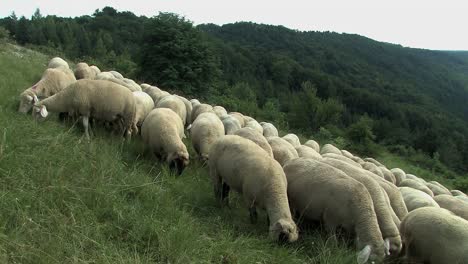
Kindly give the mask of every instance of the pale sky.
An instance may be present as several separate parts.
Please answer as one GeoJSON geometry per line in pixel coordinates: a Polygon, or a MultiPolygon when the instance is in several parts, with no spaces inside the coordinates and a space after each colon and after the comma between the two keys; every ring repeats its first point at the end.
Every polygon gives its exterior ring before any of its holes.
{"type": "Polygon", "coordinates": [[[34,12],[36,8],[40,8],[42,15],[53,15],[69,17],[84,15],[90,15],[97,9],[101,9],[106,6],[111,6],[120,11],[130,11],[138,15],[153,16],[161,12],[173,12],[184,16],[196,24],[206,23],[223,24],[244,21],[285,26],[289,28],[307,31],[329,31],[359,34],[376,40],[398,44],[409,47],[444,50],[468,50],[468,0],[385,0],[349,0],[345,1],[331,0],[269,0],[233,0],[229,1],[221,0],[135,0],[128,1],[84,0],[79,1],[61,0],[0,0],[0,17],[8,16],[14,10],[19,18],[22,14],[29,18],[34,12]]]}

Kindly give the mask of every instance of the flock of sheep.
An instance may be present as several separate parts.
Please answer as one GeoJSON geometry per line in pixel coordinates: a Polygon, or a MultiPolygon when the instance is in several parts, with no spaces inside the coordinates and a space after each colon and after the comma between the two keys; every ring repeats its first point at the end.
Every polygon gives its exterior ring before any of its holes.
{"type": "Polygon", "coordinates": [[[256,207],[265,209],[268,216],[270,238],[276,241],[295,242],[299,234],[296,222],[320,222],[328,230],[342,229],[356,238],[358,264],[380,262],[387,256],[404,255],[408,261],[435,263],[468,263],[468,196],[461,191],[448,189],[434,180],[429,182],[398,168],[389,169],[373,158],[362,158],[329,144],[320,147],[316,141],[310,140],[302,144],[296,135],[290,134],[280,138],[273,123],[258,122],[253,118],[237,112],[228,112],[221,106],[212,106],[169,93],[149,84],[138,84],[114,71],[102,72],[95,66],[79,63],[73,73],[65,61],[55,57],[50,62],[40,81],[20,94],[19,112],[27,113],[30,109],[37,118],[46,118],[49,111],[82,119],[86,138],[92,130],[88,129],[91,119],[97,124],[101,122],[128,137],[140,134],[145,145],[159,160],[163,161],[180,174],[188,164],[190,157],[183,140],[187,131],[199,159],[208,164],[209,173],[213,183],[215,196],[222,204],[228,204],[228,196],[231,189],[242,194],[250,213],[250,221],[255,222],[257,218],[256,207]]]}

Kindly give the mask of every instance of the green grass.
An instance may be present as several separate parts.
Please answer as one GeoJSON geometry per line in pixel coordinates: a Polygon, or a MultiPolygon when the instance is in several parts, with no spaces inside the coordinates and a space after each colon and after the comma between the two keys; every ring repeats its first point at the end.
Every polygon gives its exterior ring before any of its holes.
{"type": "Polygon", "coordinates": [[[151,157],[145,154],[139,138],[134,138],[131,143],[123,143],[121,139],[102,130],[95,131],[95,136],[90,143],[85,140],[80,126],[59,122],[57,116],[53,115],[46,121],[37,123],[30,115],[16,113],[19,93],[39,80],[48,60],[47,56],[24,49],[1,46],[0,51],[0,148],[0,263],[353,263],[355,259],[354,249],[345,246],[341,240],[317,230],[302,231],[299,242],[291,245],[279,245],[269,240],[265,213],[261,213],[258,224],[250,224],[247,210],[239,196],[234,194],[231,200],[231,208],[221,208],[215,201],[207,170],[194,160],[181,176],[174,176],[166,167],[154,162],[151,157]]]}

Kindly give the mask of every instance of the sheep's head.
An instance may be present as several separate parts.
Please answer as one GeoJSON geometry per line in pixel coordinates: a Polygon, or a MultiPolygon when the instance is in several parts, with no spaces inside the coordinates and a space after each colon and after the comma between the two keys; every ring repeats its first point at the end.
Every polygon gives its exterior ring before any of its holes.
{"type": "Polygon", "coordinates": [[[373,264],[380,263],[382,262],[385,256],[384,252],[381,250],[377,250],[370,245],[366,245],[362,250],[358,252],[357,256],[357,260],[358,264],[362,264],[369,263],[373,264]]]}
{"type": "Polygon", "coordinates": [[[182,174],[182,173],[185,168],[189,163],[189,155],[186,149],[179,151],[175,152],[168,155],[167,160],[168,164],[171,169],[176,171],[178,175],[182,174]]]}
{"type": "Polygon", "coordinates": [[[39,100],[35,94],[34,93],[25,91],[20,96],[20,103],[19,107],[18,112],[22,113],[26,113],[30,111],[34,104],[38,102],[39,100]]]}
{"type": "Polygon", "coordinates": [[[270,236],[274,241],[283,242],[295,242],[298,238],[298,232],[296,224],[291,220],[285,219],[281,219],[271,225],[270,226],[270,231],[269,229],[270,236]]]}
{"type": "Polygon", "coordinates": [[[41,121],[45,119],[48,115],[48,112],[45,105],[40,105],[36,103],[33,107],[33,115],[37,120],[41,121]]]}

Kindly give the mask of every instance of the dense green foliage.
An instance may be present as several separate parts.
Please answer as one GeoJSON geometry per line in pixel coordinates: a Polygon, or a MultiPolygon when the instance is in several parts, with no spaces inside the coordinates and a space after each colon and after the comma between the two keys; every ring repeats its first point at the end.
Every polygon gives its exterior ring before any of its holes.
{"type": "Polygon", "coordinates": [[[271,121],[284,130],[294,131],[308,137],[330,140],[353,151],[367,155],[379,152],[380,145],[409,158],[417,153],[424,155],[426,160],[437,160],[441,164],[435,172],[446,174],[445,165],[459,172],[468,172],[468,60],[467,52],[452,52],[412,49],[392,44],[377,42],[361,36],[328,32],[299,32],[279,26],[260,25],[251,23],[238,23],[219,26],[210,24],[195,27],[188,21],[176,15],[163,13],[151,18],[136,16],[130,12],[119,12],[107,6],[91,15],[74,18],[44,17],[37,11],[31,19],[18,18],[14,15],[0,20],[0,25],[6,28],[18,43],[45,46],[59,50],[69,58],[86,60],[104,67],[116,69],[131,77],[190,95],[201,97],[210,102],[222,105],[233,111],[240,111],[264,120],[271,121]]]}

